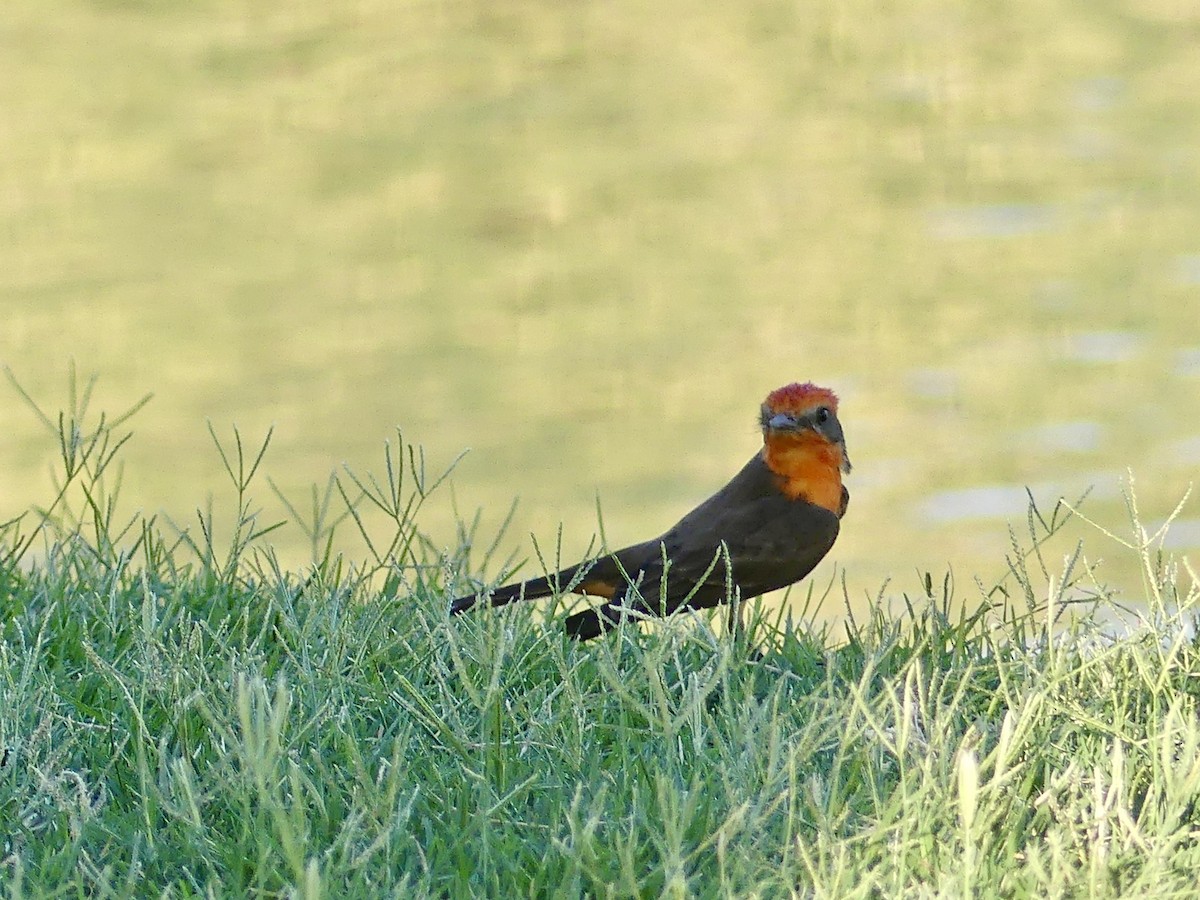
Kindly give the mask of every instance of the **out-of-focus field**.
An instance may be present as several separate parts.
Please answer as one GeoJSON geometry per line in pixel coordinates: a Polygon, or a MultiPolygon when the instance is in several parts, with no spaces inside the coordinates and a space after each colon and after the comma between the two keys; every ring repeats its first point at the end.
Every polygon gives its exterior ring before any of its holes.
{"type": "MultiPolygon", "coordinates": [[[[843,567],[852,597],[916,588],[918,570],[995,580],[1009,522],[1024,519],[1024,484],[1043,502],[1097,486],[1084,511],[1107,526],[1125,530],[1119,479],[1131,467],[1146,520],[1162,520],[1200,469],[1200,18],[1189,5],[1164,1],[817,3],[306,2],[109,3],[18,4],[4,13],[0,79],[0,358],[47,408],[61,404],[68,362],[102,375],[96,400],[114,411],[153,390],[126,451],[125,504],[183,519],[210,492],[228,496],[204,421],[251,436],[277,426],[264,470],[296,498],[341,462],[377,470],[395,425],[439,467],[470,447],[453,480],[460,513],[483,507],[485,531],[522,498],[506,547],[528,554],[530,532],[575,554],[593,537],[599,495],[610,542],[625,542],[661,529],[730,476],[757,447],[756,406],[771,387],[810,378],[839,390],[854,469],[845,530],[818,580],[843,567]]],[[[53,443],[11,390],[0,394],[0,519],[49,498],[53,443]]],[[[450,494],[431,498],[421,521],[441,541],[453,540],[450,494]]],[[[1200,516],[1193,502],[1167,540],[1178,551],[1200,548],[1200,516]]],[[[296,563],[306,552],[298,530],[270,537],[296,563]]],[[[1132,586],[1138,573],[1115,565],[1104,577],[1132,586]]],[[[1091,534],[1088,555],[1105,556],[1105,537],[1091,534]]],[[[258,495],[270,516],[279,509],[264,483],[258,495]]]]}

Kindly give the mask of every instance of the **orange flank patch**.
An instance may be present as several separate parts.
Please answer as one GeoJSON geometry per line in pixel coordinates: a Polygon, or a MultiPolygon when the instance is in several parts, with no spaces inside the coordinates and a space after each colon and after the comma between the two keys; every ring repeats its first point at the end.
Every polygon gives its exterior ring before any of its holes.
{"type": "Polygon", "coordinates": [[[592,596],[597,596],[609,599],[613,597],[616,591],[615,587],[611,584],[602,580],[596,579],[592,580],[584,580],[575,588],[575,592],[592,596]]]}
{"type": "Polygon", "coordinates": [[[839,514],[842,498],[841,474],[842,450],[814,431],[769,436],[764,446],[763,457],[769,468],[778,476],[780,490],[791,499],[803,499],[839,514]]]}

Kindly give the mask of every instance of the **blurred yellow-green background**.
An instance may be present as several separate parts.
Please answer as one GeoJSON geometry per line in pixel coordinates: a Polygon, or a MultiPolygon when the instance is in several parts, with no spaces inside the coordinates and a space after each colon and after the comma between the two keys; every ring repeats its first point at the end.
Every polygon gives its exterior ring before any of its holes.
{"type": "MultiPolygon", "coordinates": [[[[125,506],[181,518],[225,483],[204,423],[254,436],[277,426],[264,470],[295,496],[342,463],[376,471],[396,424],[439,468],[470,447],[453,480],[460,513],[483,507],[486,532],[521,498],[505,547],[527,556],[531,534],[551,545],[561,523],[565,556],[583,550],[595,532],[598,495],[611,544],[652,535],[722,483],[757,449],[756,408],[770,388],[809,378],[838,390],[854,469],[844,531],[819,580],[843,569],[852,598],[915,588],[918,570],[993,580],[1002,572],[1008,522],[1023,522],[1026,484],[1043,503],[1096,486],[1084,510],[1104,525],[1127,532],[1119,479],[1131,467],[1146,520],[1165,518],[1200,466],[1200,7],[1171,0],[1019,0],[1003,3],[750,0],[744,3],[536,2],[174,2],[17,0],[0,24],[0,358],[45,406],[61,404],[68,365],[101,375],[96,401],[114,411],[153,390],[126,451],[125,506]]],[[[0,393],[0,510],[5,518],[48,496],[53,445],[13,390],[0,393]]],[[[1109,581],[1135,588],[1137,571],[1101,534],[1078,529],[1109,581]]],[[[422,509],[422,525],[440,541],[453,541],[454,504],[445,492],[422,509]]],[[[1193,502],[1167,541],[1182,553],[1200,549],[1200,517],[1193,502]]],[[[284,530],[271,537],[296,564],[306,557],[302,535],[284,530]]],[[[264,484],[257,495],[269,512],[279,509],[264,484]]]]}

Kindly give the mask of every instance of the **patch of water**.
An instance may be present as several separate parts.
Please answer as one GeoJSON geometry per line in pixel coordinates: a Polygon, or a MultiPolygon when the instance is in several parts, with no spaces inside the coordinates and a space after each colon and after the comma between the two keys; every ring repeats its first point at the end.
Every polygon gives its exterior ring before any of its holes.
{"type": "Polygon", "coordinates": [[[1130,331],[1102,331],[1080,332],[1070,336],[1062,357],[1071,361],[1089,363],[1118,363],[1131,361],[1140,350],[1145,338],[1130,331]]]}
{"type": "Polygon", "coordinates": [[[1183,376],[1195,376],[1200,375],[1200,346],[1178,350],[1175,355],[1175,363],[1174,370],[1175,374],[1183,376]]]}
{"type": "Polygon", "coordinates": [[[912,393],[918,396],[930,399],[946,400],[952,398],[959,390],[960,378],[959,374],[949,369],[924,368],[910,370],[906,376],[906,382],[912,393]]]}
{"type": "Polygon", "coordinates": [[[1081,111],[1088,112],[1105,112],[1115,107],[1126,86],[1125,79],[1115,76],[1099,76],[1079,80],[1072,98],[1072,106],[1081,111]]]}
{"type": "Polygon", "coordinates": [[[1187,285],[1200,285],[1200,254],[1183,254],[1176,257],[1175,266],[1175,280],[1179,283],[1187,285]]]}
{"type": "Polygon", "coordinates": [[[1168,445],[1166,449],[1169,457],[1183,464],[1194,463],[1200,463],[1200,435],[1195,435],[1175,441],[1168,445]]]}
{"type": "MultiPolygon", "coordinates": [[[[1200,548],[1200,518],[1175,519],[1170,525],[1162,541],[1162,547],[1167,550],[1186,550],[1200,548]]],[[[1148,533],[1152,535],[1163,526],[1163,521],[1145,526],[1148,533]]]]}
{"type": "Polygon", "coordinates": [[[1032,427],[1024,431],[1022,443],[1028,442],[1047,450],[1083,453],[1095,451],[1100,448],[1104,430],[1099,423],[1086,420],[1071,420],[1032,427]]]}
{"type": "Polygon", "coordinates": [[[1079,299],[1079,292],[1078,285],[1073,280],[1066,278],[1049,278],[1034,287],[1033,294],[1033,299],[1038,308],[1055,313],[1065,313],[1073,310],[1077,307],[1079,299]]]}
{"type": "Polygon", "coordinates": [[[1059,227],[1059,213],[1056,207],[1046,204],[985,204],[974,206],[951,207],[934,211],[929,214],[928,232],[936,239],[951,240],[1018,237],[1054,231],[1059,227]]]}
{"type": "Polygon", "coordinates": [[[943,491],[928,496],[918,507],[918,517],[931,524],[947,524],[966,521],[1023,517],[1028,508],[1030,492],[1043,514],[1048,514],[1059,497],[1075,502],[1088,486],[1093,487],[1089,497],[1098,499],[1111,498],[1119,493],[1120,473],[1113,471],[1098,471],[1072,476],[1069,481],[1046,481],[1026,486],[1004,484],[979,486],[943,491]]]}
{"type": "Polygon", "coordinates": [[[926,498],[919,507],[919,513],[922,519],[932,524],[943,524],[975,519],[1004,518],[1018,515],[1028,507],[1028,495],[1023,487],[1008,485],[991,485],[938,492],[926,498]]]}
{"type": "Polygon", "coordinates": [[[1115,137],[1110,133],[1102,129],[1093,128],[1075,129],[1066,135],[1065,146],[1067,154],[1076,159],[1088,161],[1096,161],[1108,159],[1114,156],[1119,146],[1115,137]]]}

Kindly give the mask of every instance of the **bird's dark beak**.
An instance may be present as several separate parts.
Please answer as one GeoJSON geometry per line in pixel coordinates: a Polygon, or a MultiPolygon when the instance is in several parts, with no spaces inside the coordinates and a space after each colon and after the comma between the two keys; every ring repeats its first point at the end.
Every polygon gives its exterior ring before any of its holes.
{"type": "Polygon", "coordinates": [[[844,473],[849,474],[852,470],[852,465],[847,452],[844,440],[840,444],[840,448],[842,452],[842,461],[841,468],[844,473]]]}
{"type": "Polygon", "coordinates": [[[776,413],[768,417],[764,416],[764,425],[766,429],[773,430],[794,430],[798,428],[798,424],[797,420],[794,416],[783,413],[776,413]]]}

